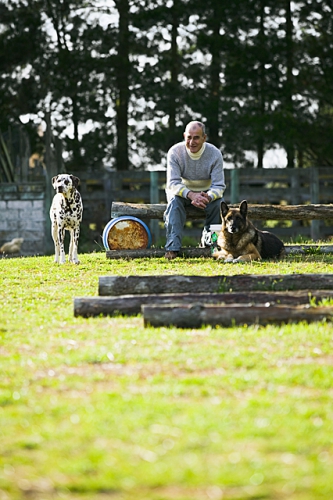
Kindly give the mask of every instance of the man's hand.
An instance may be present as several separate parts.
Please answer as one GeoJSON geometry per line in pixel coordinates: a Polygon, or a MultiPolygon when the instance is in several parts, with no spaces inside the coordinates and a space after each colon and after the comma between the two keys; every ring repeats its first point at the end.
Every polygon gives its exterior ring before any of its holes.
{"type": "Polygon", "coordinates": [[[203,209],[205,209],[208,204],[211,200],[210,196],[207,193],[203,192],[196,192],[190,191],[187,196],[191,201],[191,204],[198,208],[203,209]]]}

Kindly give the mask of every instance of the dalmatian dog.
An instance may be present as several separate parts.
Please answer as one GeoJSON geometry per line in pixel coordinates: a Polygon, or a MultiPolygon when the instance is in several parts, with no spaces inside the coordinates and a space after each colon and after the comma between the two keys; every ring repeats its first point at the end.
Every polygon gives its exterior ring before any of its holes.
{"type": "Polygon", "coordinates": [[[83,205],[80,193],[77,189],[80,183],[80,178],[67,174],[60,174],[52,178],[52,185],[56,192],[50,210],[51,230],[55,248],[55,263],[65,264],[64,236],[67,229],[70,233],[70,240],[68,260],[75,264],[79,264],[78,255],[78,243],[80,231],[80,224],[82,220],[83,205]]]}

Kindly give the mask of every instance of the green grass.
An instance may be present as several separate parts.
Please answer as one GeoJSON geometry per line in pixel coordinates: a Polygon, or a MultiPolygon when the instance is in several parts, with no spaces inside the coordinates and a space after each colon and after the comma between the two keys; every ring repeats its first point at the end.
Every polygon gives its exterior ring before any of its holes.
{"type": "Polygon", "coordinates": [[[98,277],[103,275],[196,274],[202,275],[320,273],[333,273],[333,255],[292,256],[275,263],[225,264],[208,259],[177,259],[169,263],[163,259],[107,260],[104,253],[80,255],[81,265],[55,265],[52,257],[43,257],[0,260],[1,291],[0,358],[0,499],[67,500],[202,500],[206,499],[255,500],[332,500],[333,483],[330,478],[333,466],[333,326],[327,322],[228,328],[177,329],[173,328],[144,328],[142,317],[121,317],[75,318],[73,314],[73,298],[98,294],[98,277]]]}

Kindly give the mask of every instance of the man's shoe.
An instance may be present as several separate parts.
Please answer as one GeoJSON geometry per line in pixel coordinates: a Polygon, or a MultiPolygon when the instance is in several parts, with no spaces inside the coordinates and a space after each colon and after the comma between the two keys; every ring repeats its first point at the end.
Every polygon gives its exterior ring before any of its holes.
{"type": "Polygon", "coordinates": [[[178,253],[180,252],[177,251],[167,251],[165,254],[165,258],[168,260],[172,260],[178,257],[178,253]]]}

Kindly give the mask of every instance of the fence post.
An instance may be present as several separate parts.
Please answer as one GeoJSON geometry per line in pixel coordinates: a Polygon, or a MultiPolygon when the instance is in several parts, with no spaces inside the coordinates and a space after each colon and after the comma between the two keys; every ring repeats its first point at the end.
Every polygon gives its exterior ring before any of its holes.
{"type": "Polygon", "coordinates": [[[233,168],[230,173],[230,196],[231,204],[235,204],[239,203],[239,169],[235,168],[233,168]]]}
{"type": "MultiPolygon", "coordinates": [[[[301,197],[300,196],[301,192],[300,173],[300,169],[294,168],[290,168],[290,175],[291,177],[290,182],[291,204],[294,205],[299,205],[301,197]]],[[[297,220],[293,220],[292,222],[293,236],[294,238],[298,237],[299,233],[299,228],[303,225],[302,221],[297,220]]]]}
{"type": "Polygon", "coordinates": [[[45,137],[45,162],[46,166],[45,173],[46,188],[45,197],[45,222],[46,240],[45,244],[47,253],[50,253],[54,248],[53,242],[51,234],[51,223],[50,219],[49,212],[53,197],[54,191],[51,183],[52,179],[57,173],[57,166],[52,153],[51,143],[52,143],[51,119],[51,115],[49,111],[45,113],[46,128],[45,137]]]}
{"type": "MultiPolygon", "coordinates": [[[[158,171],[150,171],[150,203],[153,204],[159,204],[159,200],[158,171]]],[[[153,236],[153,240],[155,244],[156,244],[160,236],[160,229],[158,220],[153,220],[153,218],[150,222],[150,228],[153,236]]]]}
{"type": "Polygon", "coordinates": [[[296,205],[300,203],[301,186],[300,183],[300,169],[295,168],[297,169],[290,169],[291,180],[290,184],[291,190],[290,188],[291,196],[291,203],[292,205],[296,205]]]}
{"type": "MultiPolygon", "coordinates": [[[[319,176],[318,169],[314,167],[310,167],[310,195],[312,204],[319,204],[319,176]]],[[[320,220],[311,220],[311,237],[313,241],[319,240],[320,236],[320,220]]]]}

